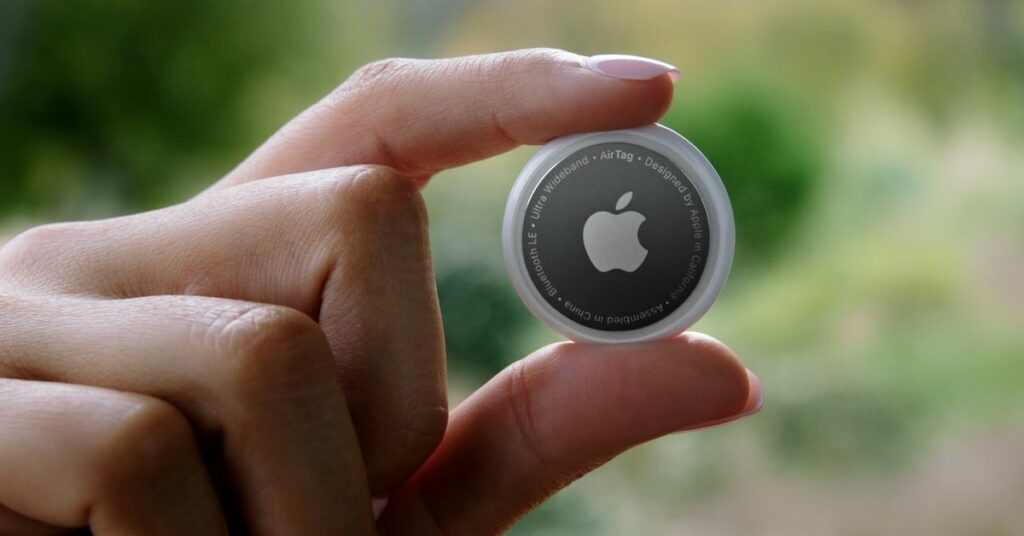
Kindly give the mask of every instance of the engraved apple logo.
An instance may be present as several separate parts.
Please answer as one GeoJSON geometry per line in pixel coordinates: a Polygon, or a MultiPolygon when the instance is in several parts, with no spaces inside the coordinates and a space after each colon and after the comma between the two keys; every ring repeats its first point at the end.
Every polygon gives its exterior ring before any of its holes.
{"type": "MultiPolygon", "coordinates": [[[[603,273],[617,268],[626,272],[633,272],[639,268],[646,258],[648,250],[642,246],[639,240],[639,228],[645,220],[645,216],[635,211],[620,212],[615,214],[605,211],[599,211],[588,217],[583,228],[583,243],[588,256],[596,269],[603,273]]],[[[632,191],[622,195],[616,203],[615,211],[623,211],[632,199],[632,191]]]]}

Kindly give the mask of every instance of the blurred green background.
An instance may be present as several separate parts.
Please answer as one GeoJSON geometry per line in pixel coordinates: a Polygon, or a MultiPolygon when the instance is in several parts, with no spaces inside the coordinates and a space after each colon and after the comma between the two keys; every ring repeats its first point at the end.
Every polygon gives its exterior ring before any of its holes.
{"type": "MultiPolygon", "coordinates": [[[[751,419],[706,432],[672,436],[630,451],[562,492],[512,530],[522,534],[1024,534],[1024,90],[1024,2],[1010,0],[815,2],[811,1],[717,2],[650,0],[573,2],[470,0],[237,2],[221,0],[167,2],[0,0],[0,240],[41,221],[102,217],[180,202],[230,169],[280,124],[331,89],[362,63],[389,56],[437,57],[537,46],[561,47],[585,54],[612,52],[648,55],[679,65],[683,74],[672,109],[664,121],[702,147],[729,187],[739,224],[736,269],[720,300],[697,328],[727,341],[766,384],[767,406],[751,419]]],[[[503,274],[499,236],[502,208],[513,178],[535,148],[526,148],[440,175],[425,189],[448,346],[453,403],[512,361],[556,337],[526,313],[503,274]]]]}

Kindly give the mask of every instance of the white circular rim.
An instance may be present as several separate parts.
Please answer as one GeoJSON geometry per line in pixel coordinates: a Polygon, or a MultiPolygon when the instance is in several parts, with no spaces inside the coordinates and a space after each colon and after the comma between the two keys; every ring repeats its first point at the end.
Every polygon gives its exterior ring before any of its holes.
{"type": "Polygon", "coordinates": [[[503,253],[510,278],[517,293],[531,312],[550,328],[568,338],[579,342],[622,343],[670,337],[682,332],[694,324],[708,311],[723,287],[730,271],[735,244],[735,227],[731,205],[724,185],[712,165],[694,145],[673,130],[659,124],[630,129],[575,134],[555,139],[544,146],[528,161],[513,185],[506,207],[503,223],[503,253]],[[530,280],[523,254],[521,237],[529,200],[544,177],[555,165],[584,146],[608,142],[634,143],[662,154],[680,168],[691,181],[703,200],[707,214],[710,235],[709,254],[702,275],[691,295],[668,316],[653,324],[638,329],[619,331],[605,331],[578,324],[568,319],[545,301],[530,280]]]}

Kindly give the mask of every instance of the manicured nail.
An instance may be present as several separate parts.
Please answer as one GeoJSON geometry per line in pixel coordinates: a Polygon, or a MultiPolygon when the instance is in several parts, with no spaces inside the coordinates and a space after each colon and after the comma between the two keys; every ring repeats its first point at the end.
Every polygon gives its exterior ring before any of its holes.
{"type": "Polygon", "coordinates": [[[388,497],[372,499],[371,503],[373,515],[375,521],[377,520],[385,508],[388,502],[388,497]]]}
{"type": "Polygon", "coordinates": [[[746,371],[748,379],[748,394],[745,406],[739,413],[726,417],[686,427],[676,432],[686,432],[696,430],[702,430],[729,423],[754,414],[760,411],[764,404],[764,396],[763,387],[758,377],[748,369],[746,371]]]}
{"type": "Polygon", "coordinates": [[[614,78],[628,80],[647,80],[655,78],[664,74],[668,74],[673,82],[677,81],[680,75],[679,70],[672,65],[658,60],[639,56],[616,54],[603,54],[590,57],[587,61],[587,66],[597,72],[614,78]]]}

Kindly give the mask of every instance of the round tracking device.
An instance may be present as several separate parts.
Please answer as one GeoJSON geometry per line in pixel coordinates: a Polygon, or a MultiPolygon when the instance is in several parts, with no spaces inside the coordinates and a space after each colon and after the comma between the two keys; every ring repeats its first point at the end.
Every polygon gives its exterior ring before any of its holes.
{"type": "Polygon", "coordinates": [[[504,216],[503,249],[509,275],[520,297],[537,317],[554,330],[573,340],[605,343],[628,342],[674,336],[691,326],[709,309],[728,277],[734,249],[734,221],[727,193],[715,169],[689,141],[665,126],[652,125],[633,129],[577,134],[555,139],[539,150],[527,163],[512,188],[504,216]]]}

